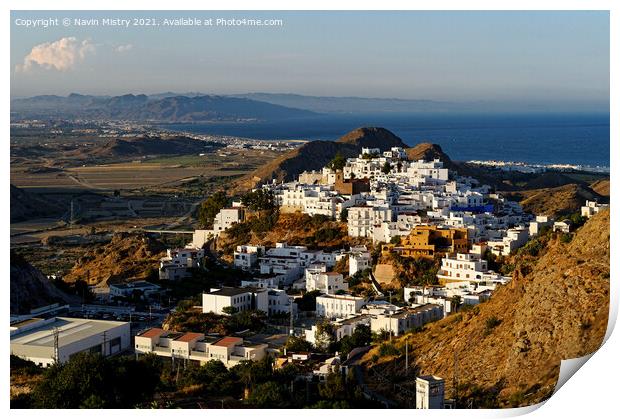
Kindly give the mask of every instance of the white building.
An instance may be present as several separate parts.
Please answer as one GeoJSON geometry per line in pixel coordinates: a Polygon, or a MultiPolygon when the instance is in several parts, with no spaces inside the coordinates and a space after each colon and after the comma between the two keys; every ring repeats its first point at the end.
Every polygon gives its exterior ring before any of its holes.
{"type": "Polygon", "coordinates": [[[533,237],[539,234],[542,228],[551,226],[553,222],[548,216],[542,215],[537,215],[534,221],[531,221],[529,225],[529,236],[533,237]]]}
{"type": "Polygon", "coordinates": [[[245,220],[245,212],[244,208],[240,207],[234,207],[232,208],[225,208],[221,209],[215,217],[213,223],[213,231],[215,235],[219,235],[223,231],[224,231],[230,227],[234,224],[242,222],[245,220]]]}
{"type": "Polygon", "coordinates": [[[357,246],[351,248],[349,256],[349,275],[351,276],[359,271],[363,271],[371,267],[371,257],[368,251],[366,246],[357,246]]]}
{"type": "Polygon", "coordinates": [[[213,230],[195,230],[192,237],[192,243],[188,246],[191,247],[198,248],[202,248],[204,245],[206,243],[214,237],[214,233],[213,230]]]}
{"type": "Polygon", "coordinates": [[[445,397],[444,393],[445,389],[445,384],[442,378],[434,376],[421,376],[416,378],[416,409],[444,409],[444,401],[445,397]]]}
{"type": "Polygon", "coordinates": [[[211,312],[216,314],[223,315],[227,314],[222,310],[227,307],[234,307],[237,312],[252,310],[258,310],[268,313],[268,296],[267,289],[225,287],[220,289],[211,289],[210,292],[202,294],[202,309],[203,313],[207,313],[211,312]]]}
{"type": "Polygon", "coordinates": [[[581,215],[584,217],[589,218],[594,215],[598,213],[602,209],[607,208],[610,206],[607,204],[600,204],[595,201],[592,201],[586,200],[586,205],[581,207],[581,215]]]}
{"type": "Polygon", "coordinates": [[[445,287],[436,286],[426,287],[417,286],[404,288],[404,294],[405,300],[414,306],[428,304],[434,304],[442,307],[444,317],[455,311],[456,307],[453,307],[453,297],[458,295],[461,305],[476,305],[488,300],[496,286],[494,285],[488,286],[484,286],[476,284],[462,283],[448,283],[445,287]]]}
{"type": "Polygon", "coordinates": [[[357,297],[349,295],[323,295],[316,298],[316,315],[333,319],[338,318],[344,318],[358,313],[365,303],[365,299],[361,297],[357,297]]]}
{"type": "Polygon", "coordinates": [[[559,221],[553,223],[553,232],[558,232],[567,233],[571,232],[572,228],[572,222],[567,219],[559,221]]]}
{"type": "Polygon", "coordinates": [[[325,294],[335,294],[341,291],[348,291],[348,285],[344,280],[342,274],[335,272],[322,271],[323,267],[318,268],[314,264],[315,268],[310,268],[306,269],[306,291],[313,291],[318,290],[325,294]]]}
{"type": "Polygon", "coordinates": [[[139,293],[140,295],[148,298],[149,297],[160,292],[161,291],[161,287],[155,284],[145,281],[135,281],[137,282],[114,284],[109,285],[109,294],[110,298],[117,297],[130,297],[135,293],[139,293]]]}
{"type": "Polygon", "coordinates": [[[115,355],[130,347],[130,324],[125,322],[59,317],[53,317],[46,319],[33,317],[29,319],[19,321],[10,325],[10,342],[11,354],[29,360],[42,367],[47,367],[54,364],[56,357],[61,364],[68,361],[71,356],[81,352],[96,353],[106,356],[115,355]],[[55,355],[55,331],[58,332],[58,351],[55,355]]]}
{"type": "Polygon", "coordinates": [[[290,314],[292,309],[294,316],[296,312],[296,304],[292,302],[293,300],[284,290],[276,289],[269,289],[267,293],[268,295],[268,307],[267,314],[270,316],[276,314],[290,314]]]}
{"type": "Polygon", "coordinates": [[[286,243],[276,243],[276,247],[268,249],[263,256],[259,256],[259,266],[261,275],[273,275],[278,276],[280,281],[286,286],[290,285],[302,276],[303,269],[317,263],[322,263],[328,267],[333,267],[340,258],[345,254],[341,251],[333,252],[325,252],[318,250],[308,250],[306,246],[290,246],[286,243]]]}
{"type": "Polygon", "coordinates": [[[456,257],[446,257],[442,258],[442,264],[437,276],[441,283],[463,282],[476,283],[483,285],[496,283],[505,284],[510,280],[510,277],[505,277],[488,270],[488,265],[486,260],[480,258],[480,255],[472,253],[457,253],[456,257]]]}
{"type": "Polygon", "coordinates": [[[160,280],[178,280],[190,276],[188,269],[202,266],[205,253],[204,249],[200,248],[186,247],[185,248],[173,249],[167,249],[167,255],[160,260],[159,276],[160,280]]]}
{"type": "MultiPolygon", "coordinates": [[[[372,316],[368,314],[360,314],[344,319],[339,319],[333,322],[334,330],[334,339],[336,342],[341,340],[344,336],[352,336],[357,326],[362,325],[370,326],[372,316]]],[[[310,328],[305,330],[305,340],[316,346],[316,340],[317,326],[313,324],[310,328]]]]}
{"type": "Polygon", "coordinates": [[[196,361],[202,364],[212,360],[220,360],[228,369],[244,360],[257,361],[263,359],[266,355],[267,344],[250,344],[238,337],[226,337],[222,338],[206,336],[201,333],[187,333],[168,331],[156,328],[151,328],[135,337],[135,354],[142,354],[153,353],[159,356],[172,358],[181,361],[185,360],[196,361]]]}
{"type": "Polygon", "coordinates": [[[378,333],[382,331],[388,332],[395,336],[401,335],[412,329],[421,327],[428,323],[442,319],[444,315],[443,307],[435,304],[426,304],[409,308],[402,308],[394,312],[390,311],[375,315],[371,318],[371,331],[378,333]]]}
{"type": "Polygon", "coordinates": [[[448,181],[449,174],[448,169],[443,167],[443,163],[439,159],[435,159],[431,163],[423,160],[419,160],[415,162],[411,162],[407,170],[407,174],[410,184],[418,186],[428,184],[443,184],[448,181]]]}
{"type": "Polygon", "coordinates": [[[348,231],[348,235],[352,237],[373,237],[373,230],[375,225],[379,225],[383,222],[388,222],[392,220],[392,210],[386,206],[375,206],[361,205],[348,208],[348,216],[347,221],[348,231]]]}
{"type": "Polygon", "coordinates": [[[526,244],[529,238],[529,227],[528,229],[522,227],[518,228],[507,229],[505,236],[500,240],[488,240],[487,245],[488,249],[494,254],[498,256],[508,256],[514,251],[526,244]]]}
{"type": "Polygon", "coordinates": [[[237,247],[234,253],[234,266],[240,268],[244,270],[248,270],[256,266],[258,262],[259,257],[265,254],[265,246],[242,245],[237,247]]]}

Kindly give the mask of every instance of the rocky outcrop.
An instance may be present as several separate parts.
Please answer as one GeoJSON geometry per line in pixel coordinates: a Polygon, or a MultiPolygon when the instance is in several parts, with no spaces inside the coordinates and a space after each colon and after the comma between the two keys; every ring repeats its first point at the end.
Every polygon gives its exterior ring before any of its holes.
{"type": "Polygon", "coordinates": [[[363,127],[349,132],[336,141],[314,141],[308,142],[296,149],[284,154],[273,161],[261,167],[242,180],[241,184],[242,188],[248,189],[258,184],[273,180],[280,181],[288,181],[295,178],[304,171],[319,170],[326,166],[338,152],[345,158],[357,156],[363,147],[376,148],[387,150],[393,147],[407,148],[406,144],[398,137],[386,129],[374,127],[363,127]]]}
{"type": "Polygon", "coordinates": [[[121,233],[116,233],[110,243],[95,248],[85,253],[76,263],[72,269],[63,279],[68,282],[73,282],[79,279],[86,281],[90,285],[121,283],[147,279],[154,274],[158,266],[160,258],[165,255],[165,248],[162,243],[143,234],[121,233]]]}

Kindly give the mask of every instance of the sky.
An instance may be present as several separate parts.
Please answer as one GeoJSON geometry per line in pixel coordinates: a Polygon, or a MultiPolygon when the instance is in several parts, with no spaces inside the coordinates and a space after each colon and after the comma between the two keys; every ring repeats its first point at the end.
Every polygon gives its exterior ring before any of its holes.
{"type": "Polygon", "coordinates": [[[65,95],[74,92],[86,94],[115,95],[128,93],[193,92],[224,94],[255,92],[288,93],[327,96],[383,97],[467,102],[474,101],[530,104],[537,103],[574,104],[576,108],[599,107],[607,110],[609,98],[609,13],[604,11],[544,11],[450,12],[446,11],[368,12],[195,12],[187,11],[15,12],[11,12],[11,97],[20,97],[47,94],[65,95]],[[219,18],[282,19],[282,26],[166,26],[162,20],[182,17],[200,19],[219,18]],[[103,26],[103,18],[156,19],[158,26],[103,26]],[[25,19],[58,19],[59,26],[25,27],[25,19]],[[74,18],[99,19],[100,26],[75,26],[74,18]],[[62,25],[65,18],[69,19],[69,26],[62,25]]]}

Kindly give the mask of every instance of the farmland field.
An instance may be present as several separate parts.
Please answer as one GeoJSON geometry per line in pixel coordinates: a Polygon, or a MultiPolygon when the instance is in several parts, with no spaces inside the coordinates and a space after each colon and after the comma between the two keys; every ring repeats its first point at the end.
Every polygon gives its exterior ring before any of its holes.
{"type": "Polygon", "coordinates": [[[202,156],[195,155],[167,157],[128,162],[99,165],[87,165],[76,167],[65,167],[57,171],[46,171],[34,172],[20,165],[12,165],[11,170],[11,183],[22,188],[32,188],[40,190],[59,189],[75,189],[92,190],[101,192],[117,190],[131,190],[156,187],[175,187],[200,177],[229,177],[240,176],[249,172],[259,165],[273,158],[274,152],[250,150],[235,150],[235,153],[215,153],[202,156]]]}

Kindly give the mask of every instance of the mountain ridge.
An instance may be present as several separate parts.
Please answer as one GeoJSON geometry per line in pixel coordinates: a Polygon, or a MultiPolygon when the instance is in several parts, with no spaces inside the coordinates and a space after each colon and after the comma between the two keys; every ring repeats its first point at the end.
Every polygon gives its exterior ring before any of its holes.
{"type": "Polygon", "coordinates": [[[128,94],[117,96],[94,96],[73,93],[67,96],[46,95],[11,100],[11,112],[30,117],[45,117],[112,119],[170,122],[197,122],[253,120],[273,120],[289,118],[301,118],[315,116],[316,113],[306,110],[297,109],[249,99],[217,95],[189,96],[165,96],[152,98],[143,94],[128,94]]]}
{"type": "Polygon", "coordinates": [[[378,127],[360,127],[345,134],[335,141],[316,140],[305,143],[301,146],[282,155],[271,162],[259,168],[243,179],[239,185],[240,189],[248,189],[253,187],[257,184],[273,180],[280,181],[290,181],[304,171],[319,170],[326,166],[339,152],[344,158],[357,157],[363,147],[374,148],[379,148],[384,151],[394,147],[408,147],[401,139],[387,129],[378,127]]]}

